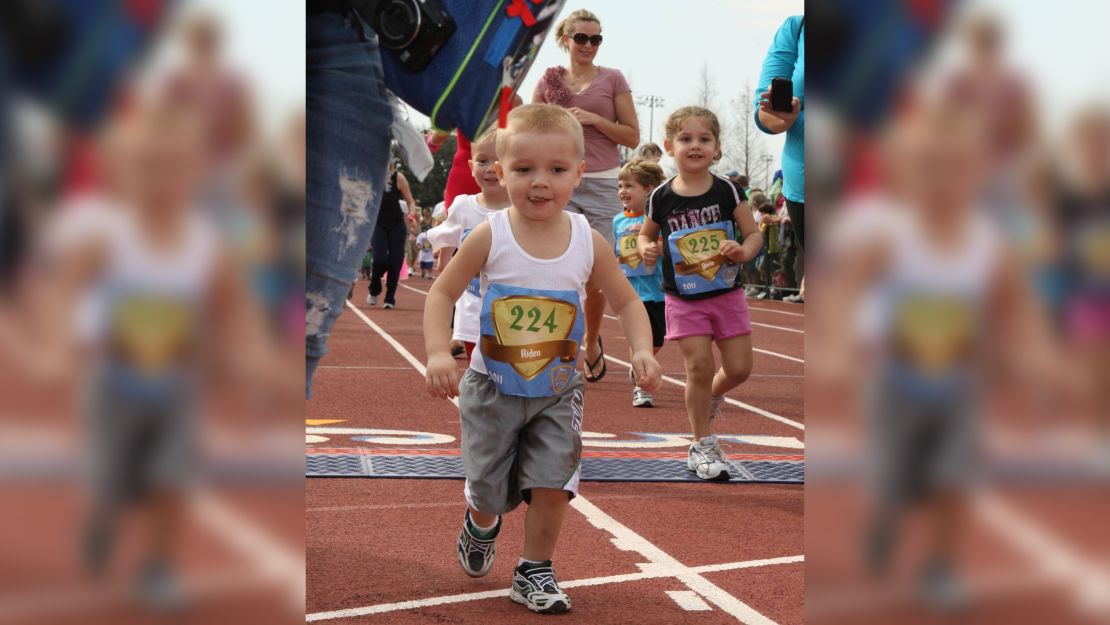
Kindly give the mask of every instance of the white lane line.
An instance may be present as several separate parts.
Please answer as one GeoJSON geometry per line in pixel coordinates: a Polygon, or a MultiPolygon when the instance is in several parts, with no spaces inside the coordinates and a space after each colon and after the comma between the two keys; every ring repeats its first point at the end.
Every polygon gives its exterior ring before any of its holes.
{"type": "MultiPolygon", "coordinates": [[[[426,376],[426,369],[420,361],[395,339],[374,322],[359,309],[348,299],[346,303],[351,310],[377,333],[391,346],[408,362],[417,370],[422,377],[426,376]]],[[[457,397],[450,400],[457,408],[458,402],[457,397]]],[[[411,290],[418,290],[410,287],[405,287],[411,290]]]]}
{"type": "Polygon", "coordinates": [[[685,611],[710,611],[713,609],[707,604],[693,591],[665,591],[668,596],[685,611]]]}
{"type": "Polygon", "coordinates": [[[802,317],[806,316],[802,313],[797,313],[767,308],[753,306],[749,304],[749,310],[754,310],[774,313],[791,316],[802,317]]]}
{"type": "Polygon", "coordinates": [[[1006,503],[997,495],[983,493],[974,499],[974,508],[978,516],[1034,563],[1044,573],[1060,582],[1073,593],[1077,609],[1102,616],[1110,615],[1110,572],[1104,564],[1085,559],[1082,553],[1057,538],[1006,503]]]}
{"type": "MultiPolygon", "coordinates": [[[[753,351],[774,357],[804,364],[804,359],[799,358],[771,351],[753,347],[753,351]]],[[[804,331],[761,323],[752,322],[753,325],[797,333],[804,334],[804,331]]],[[[427,295],[426,291],[402,284],[400,286],[412,291],[427,295]]],[[[605,314],[604,317],[611,320],[618,321],[620,320],[613,315],[605,314]]],[[[760,309],[759,310],[765,310],[773,312],[781,312],[792,315],[803,316],[796,313],[786,313],[782,311],[776,311],[769,309],[760,309]]]]}
{"type": "MultiPolygon", "coordinates": [[[[644,573],[596,578],[593,584],[570,582],[561,585],[568,588],[580,585],[592,585],[639,579],[638,575],[649,574],[656,577],[675,577],[689,588],[747,625],[776,625],[774,622],[713,583],[614,519],[580,495],[571,502],[571,506],[583,514],[591,524],[610,533],[613,537],[613,544],[619,549],[636,552],[648,559],[648,563],[640,565],[644,573]]],[[[309,614],[305,617],[308,622],[365,615],[412,608],[503,596],[508,594],[508,590],[499,590],[398,603],[309,614]]],[[[411,364],[423,373],[425,368],[402,345],[363,314],[348,301],[348,305],[361,318],[392,345],[411,364]]]]}
{"type": "Polygon", "coordinates": [[[788,332],[800,334],[805,334],[804,330],[800,330],[792,328],[756,322],[752,321],[750,325],[756,326],[788,332]]]}
{"type": "Polygon", "coordinates": [[[570,505],[584,515],[592,525],[613,535],[612,543],[619,549],[637,553],[646,559],[647,563],[639,565],[645,573],[657,573],[666,577],[674,577],[702,597],[747,625],[775,625],[773,621],[738,599],[641,536],[625,526],[584,498],[580,496],[571,501],[570,505]]]}
{"type": "Polygon", "coordinates": [[[348,505],[328,506],[306,507],[304,512],[331,512],[354,511],[386,510],[407,509],[458,507],[459,501],[451,501],[447,502],[435,502],[413,503],[348,505]]]}
{"type": "Polygon", "coordinates": [[[200,520],[252,563],[259,574],[271,576],[275,581],[280,580],[285,584],[294,608],[298,613],[303,612],[306,583],[304,551],[297,552],[281,541],[270,536],[259,526],[225,504],[212,494],[200,492],[192,497],[191,502],[200,520]]]}
{"type": "MultiPolygon", "coordinates": [[[[68,617],[72,621],[87,619],[93,611],[106,608],[133,607],[134,587],[130,581],[119,580],[105,583],[91,583],[48,589],[25,590],[13,595],[0,596],[0,622],[34,622],[49,617],[68,617]]],[[[201,572],[185,574],[183,584],[191,599],[201,602],[215,597],[270,588],[274,585],[273,575],[267,572],[248,572],[239,567],[229,567],[215,572],[201,572]]]]}
{"type": "Polygon", "coordinates": [[[408,371],[409,367],[399,366],[342,366],[332,365],[326,366],[322,365],[317,367],[319,369],[358,369],[381,370],[399,370],[408,371]]]}
{"type": "MultiPolygon", "coordinates": [[[[730,404],[737,406],[754,413],[799,429],[804,431],[805,427],[804,424],[737,400],[725,396],[725,401],[730,404]]],[[[685,388],[686,383],[682,381],[664,374],[661,378],[665,381],[685,388]]],[[[610,361],[627,368],[631,366],[630,363],[624,361],[606,354],[605,358],[610,361]]]]}
{"type": "MultiPolygon", "coordinates": [[[[459,594],[385,604],[306,614],[306,621],[310,622],[362,616],[434,606],[468,602],[508,596],[508,589],[459,594]]],[[[641,572],[582,579],[560,582],[561,587],[566,588],[589,587],[671,577],[670,573],[662,567],[653,568],[648,565],[643,565],[649,569],[641,572]]],[[[803,555],[778,558],[765,559],[683,568],[694,574],[770,566],[804,561],[803,555]]],[[[581,495],[573,501],[582,500],[581,495]]]]}
{"type": "MultiPolygon", "coordinates": [[[[753,351],[787,360],[805,364],[803,359],[767,350],[756,348],[753,345],[753,351]]],[[[605,313],[605,318],[619,322],[619,318],[605,313]]],[[[789,331],[791,329],[782,328],[789,331]]],[[[778,327],[776,326],[768,326],[771,327],[778,327]]]]}
{"type": "Polygon", "coordinates": [[[753,351],[756,352],[775,357],[787,360],[804,364],[804,359],[799,358],[775,352],[758,348],[753,347],[753,351]]]}

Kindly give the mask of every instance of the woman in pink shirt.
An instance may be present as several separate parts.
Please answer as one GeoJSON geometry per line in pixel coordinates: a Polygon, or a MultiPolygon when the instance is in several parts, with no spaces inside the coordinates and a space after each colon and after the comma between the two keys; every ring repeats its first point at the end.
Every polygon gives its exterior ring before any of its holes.
{"type": "MultiPolygon", "coordinates": [[[[545,72],[534,93],[533,103],[550,103],[569,109],[583,126],[586,172],[565,209],[583,214],[593,228],[603,235],[612,247],[612,217],[622,210],[617,194],[617,175],[621,164],[617,145],[635,148],[639,143],[640,135],[635,108],[628,84],[620,70],[595,65],[594,60],[602,40],[600,22],[596,15],[586,10],[576,10],[556,26],[555,35],[559,45],[570,54],[568,66],[550,68],[545,72]]],[[[585,319],[584,343],[587,381],[598,381],[604,376],[606,369],[601,339],[598,333],[607,303],[600,291],[591,290],[584,303],[585,319]]]]}

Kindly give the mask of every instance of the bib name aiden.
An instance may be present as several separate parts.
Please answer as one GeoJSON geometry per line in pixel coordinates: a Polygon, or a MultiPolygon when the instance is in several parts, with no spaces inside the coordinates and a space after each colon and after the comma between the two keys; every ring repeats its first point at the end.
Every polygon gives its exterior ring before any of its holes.
{"type": "Polygon", "coordinates": [[[521,348],[521,358],[525,359],[529,358],[540,357],[542,353],[538,350],[526,348],[521,348]]]}
{"type": "Polygon", "coordinates": [[[714,204],[707,207],[700,208],[687,209],[679,213],[674,213],[666,217],[670,231],[674,231],[703,226],[723,221],[720,206],[719,204],[714,204]]]}

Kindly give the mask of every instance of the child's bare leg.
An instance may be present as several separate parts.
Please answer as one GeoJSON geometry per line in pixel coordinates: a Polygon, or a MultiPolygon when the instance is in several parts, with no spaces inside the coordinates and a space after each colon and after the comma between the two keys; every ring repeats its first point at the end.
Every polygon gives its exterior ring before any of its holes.
{"type": "Polygon", "coordinates": [[[752,370],[753,358],[751,335],[741,335],[716,342],[721,353],[722,367],[716,373],[713,379],[711,390],[713,396],[719,396],[735,388],[747,380],[752,370]]]}
{"type": "Polygon", "coordinates": [[[531,491],[531,500],[526,512],[525,521],[525,537],[523,558],[530,561],[540,562],[552,559],[569,503],[569,492],[560,489],[534,488],[531,491]]]}
{"type": "Polygon", "coordinates": [[[929,504],[930,541],[931,555],[946,562],[952,562],[957,552],[962,531],[966,524],[967,510],[967,498],[964,493],[951,490],[946,490],[937,493],[929,504]]]}
{"type": "Polygon", "coordinates": [[[712,338],[708,336],[695,336],[679,339],[679,344],[682,349],[687,377],[685,393],[686,408],[695,439],[700,439],[710,435],[710,417],[709,413],[711,390],[713,384],[715,364],[712,349],[712,338]]]}
{"type": "MultiPolygon", "coordinates": [[[[583,305],[584,317],[584,327],[583,344],[585,348],[585,358],[593,363],[601,353],[598,339],[607,302],[605,296],[598,288],[588,292],[583,305]]],[[[601,371],[599,363],[596,371],[601,371]]],[[[595,371],[587,372],[592,376],[595,371]]]]}
{"type": "Polygon", "coordinates": [[[146,505],[148,551],[151,558],[161,562],[168,562],[173,559],[185,504],[183,493],[175,490],[160,490],[152,495],[146,505]]]}

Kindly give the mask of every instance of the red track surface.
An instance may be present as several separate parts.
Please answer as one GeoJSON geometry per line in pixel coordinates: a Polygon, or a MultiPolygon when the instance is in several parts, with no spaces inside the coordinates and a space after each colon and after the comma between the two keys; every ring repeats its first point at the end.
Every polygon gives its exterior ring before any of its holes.
{"type": "MultiPolygon", "coordinates": [[[[803,488],[795,485],[582,482],[581,493],[566,521],[554,563],[575,607],[560,622],[601,624],[635,622],[645,624],[762,622],[803,623],[803,488]],[[667,591],[696,595],[708,611],[686,611],[667,591]]],[[[532,614],[505,597],[522,542],[523,510],[506,515],[496,562],[490,576],[473,581],[458,568],[453,550],[464,507],[461,480],[344,479],[311,478],[306,483],[307,612],[331,623],[528,623],[550,618],[532,614]],[[342,610],[356,610],[355,616],[322,614],[342,610]],[[441,602],[407,604],[439,597],[441,602]]],[[[405,430],[459,436],[457,410],[451,403],[428,397],[419,371],[365,321],[348,309],[336,323],[306,411],[311,426],[405,430]]],[[[681,385],[665,382],[656,396],[655,409],[633,409],[625,369],[610,360],[608,377],[587,387],[584,429],[614,435],[610,440],[637,439],[633,433],[688,433],[681,385]]],[[[753,377],[729,397],[802,425],[802,362],[756,352],[753,377]]],[[[754,347],[803,360],[803,307],[753,300],[752,320],[779,328],[754,327],[754,347]]],[[[359,306],[366,316],[423,364],[421,317],[424,294],[401,287],[396,310],[359,306]]],[[[804,441],[804,429],[729,404],[716,433],[786,437],[804,441]]],[[[331,434],[308,448],[414,449],[407,446],[358,441],[343,433],[331,434]]],[[[605,319],[603,331],[609,356],[626,361],[628,348],[617,321],[605,319]]],[[[801,449],[733,443],[725,453],[797,456],[801,449]]],[[[666,375],[683,380],[682,358],[675,345],[667,345],[658,356],[666,375]]],[[[590,445],[585,454],[606,455],[684,452],[681,446],[643,450],[590,445]]],[[[437,445],[420,442],[416,447],[457,451],[457,440],[437,445]]],[[[429,283],[412,278],[403,284],[425,291],[429,283]]],[[[365,283],[357,284],[355,302],[365,301],[365,283]]]]}

